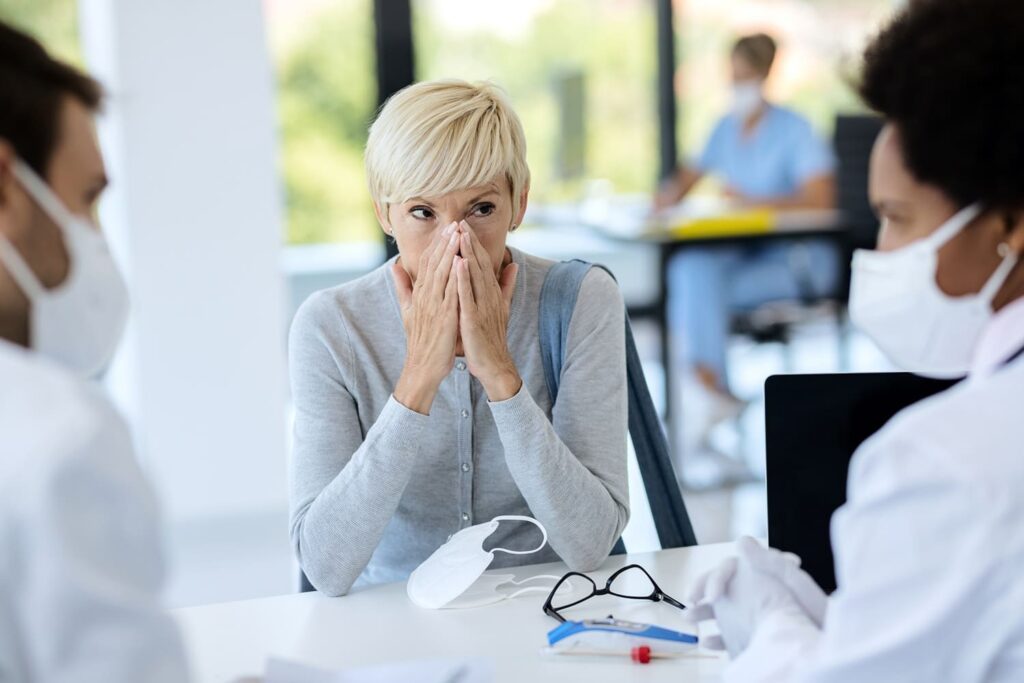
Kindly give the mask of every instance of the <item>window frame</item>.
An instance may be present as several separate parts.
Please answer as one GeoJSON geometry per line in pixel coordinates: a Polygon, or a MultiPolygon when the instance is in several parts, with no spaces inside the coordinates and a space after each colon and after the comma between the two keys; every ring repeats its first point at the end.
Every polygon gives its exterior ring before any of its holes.
{"type": "MultiPolygon", "coordinates": [[[[378,108],[393,94],[415,82],[416,65],[411,0],[373,0],[377,70],[378,108]]],[[[657,99],[659,154],[659,178],[663,179],[674,173],[677,163],[677,137],[678,109],[674,89],[674,76],[677,68],[673,0],[652,0],[656,5],[657,99]]],[[[388,259],[398,254],[393,240],[384,236],[388,259]]]]}

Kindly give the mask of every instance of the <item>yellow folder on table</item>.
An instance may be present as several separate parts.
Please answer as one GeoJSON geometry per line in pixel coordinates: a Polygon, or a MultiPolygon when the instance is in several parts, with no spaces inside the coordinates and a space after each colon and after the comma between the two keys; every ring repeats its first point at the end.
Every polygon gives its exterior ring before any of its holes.
{"type": "Polygon", "coordinates": [[[738,236],[759,234],[771,232],[776,226],[776,212],[771,209],[750,209],[700,217],[689,217],[669,222],[665,231],[674,238],[689,239],[738,236]]]}

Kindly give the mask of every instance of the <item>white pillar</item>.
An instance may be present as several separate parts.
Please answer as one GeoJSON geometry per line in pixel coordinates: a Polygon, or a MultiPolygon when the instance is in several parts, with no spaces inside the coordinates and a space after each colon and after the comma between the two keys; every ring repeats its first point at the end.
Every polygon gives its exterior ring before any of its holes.
{"type": "Polygon", "coordinates": [[[171,522],[192,522],[217,517],[283,512],[286,505],[286,372],[283,282],[279,265],[283,232],[281,195],[276,167],[274,86],[259,1],[251,0],[80,0],[80,21],[87,66],[106,86],[110,95],[99,130],[113,184],[102,209],[103,224],[126,269],[135,304],[126,344],[111,377],[111,389],[133,423],[143,464],[157,487],[171,522]]]}

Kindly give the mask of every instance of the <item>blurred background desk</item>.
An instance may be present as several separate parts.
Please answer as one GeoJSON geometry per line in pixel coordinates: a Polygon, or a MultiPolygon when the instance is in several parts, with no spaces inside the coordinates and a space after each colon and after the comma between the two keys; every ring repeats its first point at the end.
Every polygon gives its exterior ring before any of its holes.
{"type": "MultiPolygon", "coordinates": [[[[638,247],[646,247],[647,268],[633,267],[623,271],[617,271],[613,262],[601,261],[615,272],[626,272],[633,276],[644,273],[642,287],[637,287],[630,283],[630,278],[619,278],[624,291],[648,293],[647,299],[625,297],[631,317],[649,319],[656,323],[660,340],[659,350],[665,378],[664,407],[666,422],[672,425],[673,409],[669,378],[673,377],[672,348],[668,320],[669,289],[668,264],[673,255],[684,249],[714,245],[749,245],[774,240],[825,238],[836,243],[843,255],[852,250],[849,235],[839,210],[776,210],[739,208],[724,202],[704,198],[688,200],[674,210],[654,217],[649,215],[649,200],[638,198],[612,204],[605,202],[581,206],[577,222],[606,243],[618,243],[619,249],[608,249],[608,255],[638,254],[638,247]]],[[[749,334],[759,341],[785,341],[787,323],[795,321],[768,315],[765,323],[755,312],[737,321],[739,331],[749,334]]],[[[841,325],[844,316],[849,277],[849,259],[843,258],[839,287],[827,301],[820,299],[799,301],[806,306],[826,303],[841,325]]],[[[548,245],[537,243],[545,255],[552,253],[548,245]]],[[[570,240],[569,245],[579,245],[579,235],[570,240]]],[[[552,238],[557,230],[547,229],[544,233],[552,238]]],[[[567,257],[580,252],[569,247],[567,257]]]]}
{"type": "MultiPolygon", "coordinates": [[[[825,237],[836,243],[842,253],[846,252],[846,233],[842,228],[839,212],[834,210],[792,210],[780,211],[734,208],[721,205],[716,209],[688,203],[679,211],[658,218],[641,222],[631,236],[628,223],[594,224],[593,228],[610,237],[653,243],[658,249],[658,288],[651,309],[634,311],[634,315],[647,315],[656,322],[660,336],[661,363],[666,377],[664,403],[665,418],[668,425],[674,425],[672,380],[675,376],[668,312],[669,300],[669,263],[675,254],[687,248],[735,245],[747,246],[767,241],[825,237]]],[[[787,342],[790,325],[798,322],[802,315],[791,305],[782,309],[765,307],[734,317],[733,330],[761,342],[776,341],[787,342]],[[767,315],[758,315],[765,310],[769,311],[767,315]]],[[[842,284],[826,305],[835,313],[838,324],[842,324],[848,280],[848,263],[843,259],[842,284]]],[[[825,302],[808,296],[795,303],[805,309],[825,302]]]]}

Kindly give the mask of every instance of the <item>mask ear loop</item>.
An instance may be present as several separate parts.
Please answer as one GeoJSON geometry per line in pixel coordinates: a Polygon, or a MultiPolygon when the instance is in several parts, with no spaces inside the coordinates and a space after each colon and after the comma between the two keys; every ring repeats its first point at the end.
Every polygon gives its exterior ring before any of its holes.
{"type": "MultiPolygon", "coordinates": [[[[66,239],[66,225],[74,219],[47,184],[21,159],[15,158],[12,165],[12,173],[28,194],[57,226],[66,239]]],[[[10,241],[0,234],[0,260],[29,299],[33,301],[45,295],[46,289],[10,241]]],[[[73,262],[70,267],[74,268],[73,262]]]]}
{"type": "Polygon", "coordinates": [[[539,546],[533,550],[518,551],[502,548],[493,548],[491,552],[502,552],[507,554],[518,555],[533,554],[543,549],[547,543],[548,537],[545,527],[537,520],[528,516],[510,515],[498,516],[492,519],[491,522],[510,521],[522,521],[531,523],[537,526],[542,531],[543,538],[539,546]]]}
{"type": "MultiPolygon", "coordinates": [[[[12,174],[18,181],[29,195],[57,225],[62,231],[68,217],[66,209],[62,206],[48,186],[39,178],[37,174],[20,159],[16,158],[12,164],[12,174]]],[[[15,247],[4,235],[0,235],[0,260],[30,301],[36,300],[45,294],[46,289],[15,247]]]]}
{"type": "Polygon", "coordinates": [[[1012,271],[1018,263],[1019,259],[1018,255],[1004,242],[998,246],[997,253],[1004,258],[985,284],[979,294],[982,299],[990,304],[998,292],[1005,283],[1012,271]]]}
{"type": "MultiPolygon", "coordinates": [[[[513,599],[522,595],[532,593],[548,593],[554,588],[554,584],[550,586],[527,586],[520,588],[505,596],[506,599],[513,599]]],[[[540,579],[553,579],[556,583],[562,578],[554,575],[538,575],[518,581],[511,580],[504,583],[518,586],[540,579]]],[[[571,592],[574,590],[571,579],[567,579],[563,585],[571,592]]]]}
{"type": "Polygon", "coordinates": [[[890,252],[880,252],[876,249],[858,249],[854,251],[853,258],[854,263],[861,262],[866,264],[879,259],[887,259],[896,254],[906,251],[913,253],[920,251],[937,251],[959,233],[983,211],[980,203],[974,203],[963,208],[953,215],[933,233],[890,252]],[[865,263],[866,258],[872,260],[865,263]]]}
{"type": "Polygon", "coordinates": [[[931,246],[935,249],[939,249],[957,235],[970,223],[982,213],[982,207],[980,203],[975,203],[965,207],[952,216],[946,223],[933,233],[918,241],[918,244],[931,246]]]}
{"type": "Polygon", "coordinates": [[[24,188],[57,225],[63,231],[65,225],[75,219],[50,188],[29,166],[19,159],[15,159],[12,166],[13,175],[17,178],[24,188]]]}
{"type": "MultiPolygon", "coordinates": [[[[518,551],[502,548],[494,548],[491,552],[501,552],[516,555],[532,554],[541,550],[547,545],[548,535],[545,527],[537,520],[527,516],[511,515],[493,517],[492,522],[511,521],[520,521],[532,523],[539,528],[543,536],[541,543],[537,548],[530,550],[518,551]]],[[[547,593],[554,587],[532,586],[527,586],[514,591],[506,596],[506,599],[512,599],[525,594],[541,592],[547,593]]],[[[540,579],[552,579],[557,583],[562,577],[551,575],[537,575],[520,581],[512,580],[505,582],[517,586],[540,579]]],[[[574,590],[570,579],[564,583],[570,591],[574,590]]]]}
{"type": "Polygon", "coordinates": [[[45,293],[45,288],[10,241],[4,235],[0,233],[0,260],[6,268],[8,272],[31,302],[40,299],[45,293]]]}

